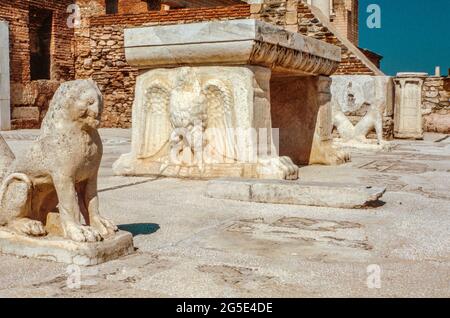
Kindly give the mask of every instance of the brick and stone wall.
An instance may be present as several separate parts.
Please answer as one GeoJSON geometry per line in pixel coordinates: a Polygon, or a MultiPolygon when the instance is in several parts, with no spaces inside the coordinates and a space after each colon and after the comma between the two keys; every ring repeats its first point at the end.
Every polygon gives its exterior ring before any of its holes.
{"type": "Polygon", "coordinates": [[[309,6],[305,3],[300,1],[298,8],[299,28],[299,32],[305,35],[311,36],[341,47],[342,53],[342,61],[338,69],[335,74],[338,75],[377,75],[357,54],[358,53],[364,54],[359,51],[356,53],[352,50],[331,31],[327,26],[314,16],[309,6]]]}
{"type": "Polygon", "coordinates": [[[37,128],[48,107],[48,103],[60,82],[73,79],[74,75],[74,67],[72,47],[73,42],[73,29],[67,27],[67,6],[74,2],[71,0],[2,0],[0,7],[0,19],[9,21],[10,47],[11,110],[13,128],[37,128]],[[31,81],[30,53],[33,44],[30,40],[30,9],[36,10],[35,16],[39,14],[39,10],[45,9],[52,11],[50,55],[51,65],[49,79],[35,81],[31,81]]]}
{"type": "MultiPolygon", "coordinates": [[[[382,75],[380,74],[375,74],[374,70],[370,67],[362,60],[362,55],[365,58],[364,54],[355,47],[353,51],[348,45],[339,39],[339,37],[323,23],[311,9],[311,7],[303,0],[265,0],[264,3],[257,4],[253,4],[251,8],[253,18],[259,19],[284,27],[287,31],[298,32],[304,35],[316,38],[341,47],[342,53],[342,61],[336,73],[340,75],[382,75]]],[[[372,67],[376,69],[375,65],[372,67]]]]}
{"type": "Polygon", "coordinates": [[[341,34],[346,37],[356,46],[358,46],[359,39],[358,24],[358,13],[359,8],[358,4],[358,0],[333,0],[333,13],[331,17],[331,22],[340,33],[341,34]]]}
{"type": "Polygon", "coordinates": [[[425,78],[422,90],[423,125],[424,131],[446,133],[450,133],[450,77],[433,77],[435,76],[425,78]]]}
{"type": "Polygon", "coordinates": [[[378,68],[382,67],[381,66],[381,61],[383,58],[384,57],[380,55],[367,49],[359,48],[362,53],[378,68]]]}
{"type": "Polygon", "coordinates": [[[262,3],[252,4],[251,9],[252,14],[252,18],[261,20],[284,28],[289,31],[294,32],[299,32],[298,6],[301,0],[266,0],[262,3]]]}
{"type": "MultiPolygon", "coordinates": [[[[146,2],[141,0],[120,0],[118,3],[118,13],[121,14],[140,13],[149,11],[148,10],[148,6],[146,2]]],[[[159,1],[153,1],[156,2],[161,2],[159,1]]],[[[155,6],[156,8],[156,3],[155,6]]]]}
{"type": "MultiPolygon", "coordinates": [[[[207,7],[228,6],[242,4],[245,2],[238,0],[197,0],[193,1],[185,0],[172,0],[168,1],[162,0],[117,0],[117,14],[136,14],[145,13],[149,11],[158,11],[165,8],[173,9],[190,8],[202,8],[207,7]],[[150,2],[151,5],[146,4],[150,2]]],[[[102,8],[102,14],[106,13],[106,0],[76,0],[77,3],[81,5],[88,3],[93,7],[102,8]]]]}
{"type": "Polygon", "coordinates": [[[67,27],[67,7],[74,0],[49,0],[45,1],[33,0],[22,1],[12,0],[4,0],[0,9],[0,17],[11,23],[11,75],[13,128],[38,127],[48,107],[48,103],[60,82],[77,78],[92,78],[97,81],[105,96],[105,108],[103,125],[107,127],[129,127],[131,123],[131,109],[134,96],[134,88],[137,70],[130,67],[125,60],[123,44],[123,28],[136,26],[196,22],[200,21],[225,19],[257,18],[283,27],[290,31],[296,32],[335,44],[342,48],[343,60],[337,74],[373,74],[373,71],[322,23],[302,0],[266,0],[261,4],[236,4],[244,1],[234,0],[169,1],[187,8],[162,11],[148,11],[146,1],[134,0],[119,0],[119,14],[105,15],[105,0],[75,0],[81,9],[81,25],[74,29],[67,27]],[[49,80],[31,81],[30,72],[30,43],[29,6],[52,10],[53,14],[51,65],[51,75],[49,80]],[[222,7],[210,7],[219,3],[222,7]]]}

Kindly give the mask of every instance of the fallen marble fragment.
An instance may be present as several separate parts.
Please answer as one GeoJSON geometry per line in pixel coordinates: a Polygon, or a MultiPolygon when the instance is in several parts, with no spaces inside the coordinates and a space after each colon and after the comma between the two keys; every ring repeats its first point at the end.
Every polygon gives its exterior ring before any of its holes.
{"type": "Polygon", "coordinates": [[[237,179],[224,178],[209,181],[207,186],[206,195],[211,198],[236,200],[263,203],[286,204],[340,208],[349,208],[353,209],[367,207],[372,205],[378,201],[386,191],[386,187],[376,187],[354,184],[333,183],[321,182],[304,182],[279,180],[237,179]]]}

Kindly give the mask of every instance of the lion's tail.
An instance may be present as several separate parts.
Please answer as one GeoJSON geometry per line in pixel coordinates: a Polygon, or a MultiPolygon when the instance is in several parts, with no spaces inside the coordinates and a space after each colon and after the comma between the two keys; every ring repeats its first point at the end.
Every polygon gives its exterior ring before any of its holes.
{"type": "Polygon", "coordinates": [[[0,136],[0,184],[1,184],[5,174],[12,163],[14,161],[15,157],[13,153],[1,135],[0,136]]]}

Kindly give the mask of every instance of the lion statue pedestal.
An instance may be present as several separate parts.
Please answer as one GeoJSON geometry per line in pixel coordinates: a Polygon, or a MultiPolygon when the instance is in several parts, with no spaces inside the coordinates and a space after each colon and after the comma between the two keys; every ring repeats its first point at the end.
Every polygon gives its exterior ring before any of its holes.
{"type": "Polygon", "coordinates": [[[90,80],[79,80],[63,83],[57,90],[52,100],[47,114],[43,121],[40,135],[26,153],[17,159],[0,135],[0,252],[23,256],[41,258],[80,265],[95,265],[128,254],[134,250],[132,235],[126,232],[118,232],[118,228],[110,221],[100,215],[97,188],[98,172],[103,151],[101,140],[97,130],[103,105],[101,93],[94,82],[90,80]],[[58,212],[58,217],[51,217],[54,212],[58,212]]]}

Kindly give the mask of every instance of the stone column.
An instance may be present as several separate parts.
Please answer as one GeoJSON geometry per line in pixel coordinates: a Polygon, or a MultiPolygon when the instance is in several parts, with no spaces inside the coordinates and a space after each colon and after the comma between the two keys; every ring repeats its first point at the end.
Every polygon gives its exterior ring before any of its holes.
{"type": "Polygon", "coordinates": [[[319,76],[317,80],[317,97],[319,109],[317,123],[317,131],[321,141],[332,141],[332,120],[331,97],[331,92],[330,90],[332,81],[330,77],[323,76],[319,76]]]}
{"type": "Polygon", "coordinates": [[[324,76],[316,76],[317,102],[318,109],[316,125],[309,162],[311,164],[321,164],[332,165],[344,163],[349,160],[350,156],[343,151],[339,151],[333,147],[332,128],[333,130],[331,95],[331,85],[332,81],[330,77],[324,76]]]}
{"type": "Polygon", "coordinates": [[[7,21],[0,21],[0,130],[8,130],[11,128],[10,123],[10,82],[9,59],[9,29],[7,21]]]}
{"type": "Polygon", "coordinates": [[[253,103],[251,106],[253,109],[253,127],[256,129],[258,138],[258,147],[257,151],[258,155],[267,156],[272,150],[274,145],[272,143],[272,126],[271,113],[270,90],[270,81],[272,73],[269,68],[257,66],[246,66],[252,72],[253,78],[253,103]]]}
{"type": "Polygon", "coordinates": [[[440,66],[436,66],[435,69],[435,75],[436,77],[440,77],[441,75],[441,71],[440,66]]]}
{"type": "Polygon", "coordinates": [[[395,100],[394,123],[394,137],[404,139],[423,139],[422,114],[422,88],[424,78],[428,75],[425,73],[398,73],[396,78],[394,79],[395,87],[395,100]]]}

